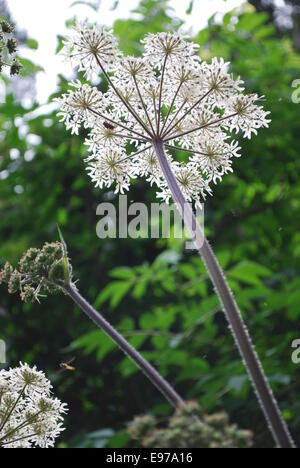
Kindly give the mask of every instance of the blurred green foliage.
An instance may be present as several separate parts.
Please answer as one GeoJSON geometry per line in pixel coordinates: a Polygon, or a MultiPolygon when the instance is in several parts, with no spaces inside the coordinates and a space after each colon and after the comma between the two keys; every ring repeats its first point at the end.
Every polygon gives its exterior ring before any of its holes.
{"type": "MultiPolygon", "coordinates": [[[[0,262],[16,262],[25,250],[57,239],[56,222],[62,227],[69,248],[80,289],[176,387],[185,398],[198,400],[205,411],[227,411],[231,421],[255,433],[255,446],[273,447],[273,443],[237,352],[226,322],[202,263],[196,254],[184,251],[182,243],[177,240],[99,240],[96,236],[96,206],[113,194],[93,189],[84,168],[84,132],[80,138],[70,136],[59,122],[52,107],[39,108],[35,102],[30,109],[26,108],[9,91],[0,107],[0,262]]],[[[221,23],[212,17],[207,28],[197,33],[195,39],[201,46],[201,55],[205,60],[217,55],[232,61],[234,74],[240,74],[246,81],[247,91],[265,95],[265,105],[272,113],[271,127],[249,142],[242,141],[243,157],[235,161],[234,174],[227,176],[206,205],[206,228],[208,236],[224,268],[285,416],[298,443],[300,439],[299,367],[291,363],[291,342],[299,337],[300,299],[300,215],[299,105],[292,103],[292,82],[300,76],[300,58],[288,36],[278,37],[266,14],[246,7],[243,13],[227,13],[221,23]]],[[[159,417],[171,415],[171,409],[135,368],[102,333],[97,331],[66,298],[51,298],[39,305],[22,304],[1,289],[0,310],[0,339],[7,340],[9,365],[14,365],[20,360],[36,364],[51,376],[59,396],[71,406],[62,446],[101,447],[120,447],[130,443],[125,428],[134,415],[150,412],[159,417]],[[70,356],[76,356],[76,374],[58,374],[58,363],[70,356]]],[[[139,39],[147,32],[176,29],[183,23],[175,17],[167,1],[142,0],[134,18],[116,21],[114,28],[126,53],[140,53],[139,39]]],[[[129,199],[149,203],[155,200],[155,193],[141,181],[136,181],[129,199]]],[[[34,77],[39,68],[27,60],[25,70],[26,77],[34,77]]],[[[57,94],[67,91],[67,81],[61,75],[57,94]]]]}

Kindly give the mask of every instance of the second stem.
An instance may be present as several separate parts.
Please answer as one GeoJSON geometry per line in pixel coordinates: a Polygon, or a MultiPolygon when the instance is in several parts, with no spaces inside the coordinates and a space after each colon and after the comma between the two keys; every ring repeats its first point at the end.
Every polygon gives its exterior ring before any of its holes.
{"type": "Polygon", "coordinates": [[[185,406],[185,402],[172,387],[159,373],[137,350],[133,348],[127,340],[99,313],[83,298],[76,288],[76,287],[72,285],[63,285],[66,292],[71,298],[92,321],[111,338],[122,351],[137,365],[153,384],[175,408],[179,408],[185,406]]]}

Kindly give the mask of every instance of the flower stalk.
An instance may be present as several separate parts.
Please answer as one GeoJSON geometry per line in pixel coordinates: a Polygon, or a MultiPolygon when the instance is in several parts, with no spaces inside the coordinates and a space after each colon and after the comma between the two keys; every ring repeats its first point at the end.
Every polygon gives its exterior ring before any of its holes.
{"type": "MultiPolygon", "coordinates": [[[[264,414],[276,442],[280,448],[296,448],[285,421],[284,421],[279,408],[264,372],[262,365],[252,343],[247,327],[242,317],[224,274],[213,251],[203,233],[199,232],[195,236],[197,249],[206,267],[222,305],[231,330],[253,385],[264,414]]],[[[154,142],[154,146],[160,165],[172,194],[173,200],[179,209],[180,213],[184,213],[184,221],[191,234],[201,229],[195,217],[189,204],[187,204],[169,164],[165,154],[162,140],[158,139],[154,142]]]]}
{"type": "Polygon", "coordinates": [[[74,285],[70,284],[63,287],[66,292],[77,305],[104,333],[111,338],[114,342],[138,367],[151,382],[170,403],[176,408],[182,408],[185,404],[183,400],[179,395],[172,387],[159,373],[148,361],[144,359],[140,353],[132,347],[128,341],[99,313],[83,298],[74,285]]]}

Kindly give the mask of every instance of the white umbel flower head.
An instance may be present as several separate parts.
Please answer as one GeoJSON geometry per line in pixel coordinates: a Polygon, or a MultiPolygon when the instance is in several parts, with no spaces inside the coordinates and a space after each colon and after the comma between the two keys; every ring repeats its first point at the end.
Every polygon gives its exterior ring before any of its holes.
{"type": "Polygon", "coordinates": [[[65,122],[67,129],[71,129],[72,134],[78,134],[79,130],[82,125],[86,128],[92,127],[95,119],[95,115],[92,111],[98,111],[104,108],[105,104],[102,94],[97,89],[86,84],[83,84],[79,81],[70,83],[73,89],[69,90],[68,94],[66,94],[61,98],[55,100],[59,102],[61,109],[58,115],[61,117],[61,122],[65,122]]]}
{"type": "Polygon", "coordinates": [[[99,26],[89,26],[86,22],[77,25],[72,36],[66,38],[64,43],[63,54],[70,60],[73,65],[78,67],[79,71],[83,71],[88,79],[93,78],[97,74],[98,74],[99,62],[108,69],[115,57],[118,45],[118,41],[109,29],[99,26]]]}
{"type": "Polygon", "coordinates": [[[157,143],[163,145],[167,163],[187,201],[198,203],[211,193],[210,184],[216,184],[228,173],[233,171],[233,159],[240,156],[240,146],[230,135],[240,132],[245,138],[249,138],[261,128],[268,127],[270,121],[260,102],[260,96],[244,94],[244,85],[240,78],[234,78],[230,72],[230,64],[222,59],[213,59],[210,64],[201,60],[198,54],[198,46],[178,33],[168,33],[148,34],[142,42],[144,49],[142,57],[124,57],[116,48],[117,41],[103,28],[82,26],[77,27],[76,36],[68,50],[70,58],[75,58],[73,49],[80,47],[77,58],[83,70],[103,73],[109,85],[108,91],[103,94],[88,85],[83,85],[73,92],[62,97],[60,114],[67,127],[77,134],[81,125],[91,130],[86,142],[92,156],[87,158],[88,170],[93,182],[99,187],[110,187],[115,183],[116,191],[122,193],[130,188],[130,179],[141,176],[158,187],[158,197],[168,201],[171,193],[164,177],[165,172],[156,153],[157,143]],[[176,161],[177,150],[186,153],[186,163],[176,161]],[[99,47],[92,47],[93,43],[106,44],[109,50],[101,55],[99,47]],[[101,42],[104,34],[107,41],[101,42]]]}
{"type": "Polygon", "coordinates": [[[63,420],[63,415],[67,413],[67,407],[57,399],[51,396],[52,385],[43,372],[38,371],[36,367],[31,368],[26,364],[20,363],[20,367],[0,372],[0,448],[44,448],[53,447],[56,440],[64,429],[62,424],[63,420]]]}
{"type": "Polygon", "coordinates": [[[207,177],[208,182],[212,181],[216,184],[223,176],[229,172],[233,172],[232,165],[232,158],[240,156],[240,148],[237,142],[228,143],[221,138],[214,138],[216,139],[205,138],[199,139],[199,145],[194,151],[194,155],[191,159],[191,164],[197,169],[201,170],[207,177]]]}
{"type": "Polygon", "coordinates": [[[182,35],[178,33],[168,33],[163,32],[155,34],[148,34],[142,42],[144,44],[145,50],[144,56],[146,60],[149,60],[151,64],[156,66],[161,67],[164,61],[168,59],[175,64],[185,62],[196,56],[199,46],[192,42],[186,41],[182,35]]]}
{"type": "MultiPolygon", "coordinates": [[[[186,165],[182,163],[178,164],[176,163],[171,165],[179,186],[187,202],[195,202],[196,207],[201,206],[201,201],[206,199],[207,194],[211,194],[211,190],[207,182],[203,178],[199,172],[193,165],[189,163],[186,165]]],[[[167,203],[169,203],[171,196],[171,192],[167,184],[161,184],[162,189],[160,193],[158,193],[158,197],[167,203]]]]}
{"type": "Polygon", "coordinates": [[[35,393],[36,394],[50,394],[52,387],[50,382],[42,371],[37,370],[36,366],[30,367],[27,363],[23,364],[21,363],[20,367],[9,370],[9,379],[14,388],[15,392],[23,392],[27,395],[35,393]]]}
{"type": "Polygon", "coordinates": [[[110,188],[112,184],[116,183],[116,193],[124,193],[124,190],[129,190],[130,181],[135,175],[131,164],[129,160],[119,148],[115,147],[102,151],[100,156],[96,161],[91,163],[88,167],[88,171],[91,178],[97,186],[110,188]]]}

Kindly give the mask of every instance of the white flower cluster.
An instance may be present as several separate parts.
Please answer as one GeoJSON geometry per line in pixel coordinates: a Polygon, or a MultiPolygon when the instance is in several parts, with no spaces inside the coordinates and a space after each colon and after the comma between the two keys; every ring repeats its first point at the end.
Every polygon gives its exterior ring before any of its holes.
{"type": "Polygon", "coordinates": [[[109,68],[112,59],[117,52],[118,42],[110,30],[103,27],[90,27],[85,23],[78,24],[78,34],[72,37],[66,38],[65,46],[63,52],[68,60],[75,66],[79,66],[79,70],[85,72],[87,78],[91,78],[98,73],[98,60],[100,60],[102,64],[109,68]]]}
{"type": "Polygon", "coordinates": [[[56,439],[64,429],[62,425],[63,416],[67,411],[67,407],[57,399],[51,396],[51,391],[52,387],[50,381],[45,377],[44,373],[37,370],[36,367],[31,368],[26,364],[20,363],[20,367],[12,369],[8,371],[0,370],[0,448],[44,448],[53,447],[56,439]]]}
{"type": "Polygon", "coordinates": [[[87,159],[88,171],[94,183],[101,188],[116,185],[116,192],[123,192],[129,189],[131,178],[144,177],[158,188],[158,196],[167,202],[171,196],[155,152],[154,143],[158,141],[163,143],[167,159],[187,200],[199,203],[211,190],[210,185],[222,180],[223,176],[232,170],[233,159],[240,156],[240,148],[237,141],[231,139],[231,133],[241,131],[244,137],[249,138],[261,127],[269,127],[268,114],[259,103],[260,99],[257,95],[245,95],[242,80],[234,79],[229,72],[229,63],[214,58],[210,64],[201,60],[197,53],[198,47],[178,33],[168,33],[148,34],[143,41],[144,52],[141,58],[124,56],[117,49],[117,42],[111,32],[102,27],[89,27],[86,23],[75,28],[74,36],[66,41],[64,52],[89,77],[102,72],[110,85],[107,93],[101,93],[97,88],[78,82],[70,84],[73,89],[59,99],[61,120],[77,135],[81,126],[90,130],[86,142],[91,154],[87,159]],[[175,159],[177,154],[181,155],[181,162],[175,159]]]}

